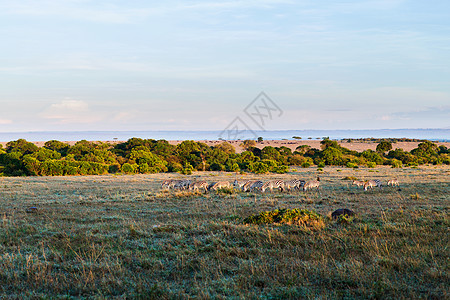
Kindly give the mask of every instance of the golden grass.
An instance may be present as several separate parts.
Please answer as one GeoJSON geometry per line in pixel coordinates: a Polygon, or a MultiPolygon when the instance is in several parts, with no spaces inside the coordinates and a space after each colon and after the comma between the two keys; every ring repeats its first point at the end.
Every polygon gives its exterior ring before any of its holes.
{"type": "MultiPolygon", "coordinates": [[[[118,298],[264,298],[269,299],[330,298],[448,298],[449,274],[449,223],[448,212],[450,201],[449,166],[395,169],[382,167],[370,170],[325,167],[321,175],[321,187],[317,191],[281,193],[244,193],[236,191],[209,192],[161,191],[160,184],[164,179],[185,177],[177,174],[121,176],[0,178],[0,298],[79,297],[118,298]],[[320,230],[311,230],[301,225],[247,225],[242,222],[246,217],[265,211],[294,208],[316,211],[324,217],[320,230]],[[385,185],[390,178],[399,178],[400,187],[385,187],[365,192],[342,178],[349,176],[362,180],[380,179],[385,185]],[[347,223],[331,220],[331,212],[339,208],[350,208],[358,215],[347,223]],[[36,207],[37,211],[26,213],[28,207],[36,207]]],[[[242,179],[315,179],[318,170],[312,168],[302,169],[283,175],[239,175],[215,172],[195,173],[198,179],[210,181],[242,179]]]]}

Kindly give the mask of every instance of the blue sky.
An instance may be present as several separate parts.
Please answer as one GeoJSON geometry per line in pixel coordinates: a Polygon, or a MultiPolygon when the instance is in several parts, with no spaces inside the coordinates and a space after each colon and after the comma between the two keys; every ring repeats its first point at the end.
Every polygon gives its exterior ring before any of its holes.
{"type": "Polygon", "coordinates": [[[390,128],[450,128],[450,2],[442,0],[418,1],[394,0],[322,1],[282,1],[270,0],[248,1],[110,1],[70,0],[48,1],[38,0],[0,1],[0,132],[19,131],[75,130],[222,130],[238,115],[253,127],[242,111],[263,90],[283,111],[283,115],[268,122],[265,129],[367,129],[390,128]]]}

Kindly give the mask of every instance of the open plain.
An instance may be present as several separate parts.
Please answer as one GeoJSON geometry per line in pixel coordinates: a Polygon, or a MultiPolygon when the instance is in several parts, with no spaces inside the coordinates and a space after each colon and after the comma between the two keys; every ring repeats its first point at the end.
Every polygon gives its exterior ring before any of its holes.
{"type": "Polygon", "coordinates": [[[120,175],[56,177],[0,177],[0,298],[74,297],[121,298],[176,298],[221,299],[230,298],[287,299],[310,298],[426,298],[443,299],[449,297],[449,244],[450,166],[421,166],[413,168],[395,168],[385,167],[352,169],[343,167],[307,168],[296,168],[285,174],[256,175],[219,172],[198,172],[188,176],[172,173],[145,175],[120,175]],[[263,193],[220,190],[216,192],[162,191],[160,185],[163,180],[183,178],[211,181],[242,179],[281,180],[295,179],[312,180],[319,176],[321,180],[319,190],[263,193]],[[297,208],[315,211],[323,216],[324,226],[319,228],[296,225],[276,224],[256,225],[242,223],[246,217],[266,211],[297,208]],[[367,191],[352,185],[352,179],[364,180],[380,179],[384,187],[367,191]],[[352,209],[357,217],[333,220],[330,213],[339,208],[352,209]],[[387,181],[394,178],[399,179],[400,187],[387,187],[387,181]]]}

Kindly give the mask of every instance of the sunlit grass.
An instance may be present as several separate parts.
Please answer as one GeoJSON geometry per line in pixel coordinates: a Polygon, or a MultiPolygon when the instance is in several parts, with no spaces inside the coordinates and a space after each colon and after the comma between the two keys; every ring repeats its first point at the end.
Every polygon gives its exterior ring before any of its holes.
{"type": "MultiPolygon", "coordinates": [[[[422,166],[418,169],[395,169],[380,167],[373,172],[367,168],[351,169],[324,168],[321,175],[321,188],[316,191],[301,191],[264,193],[256,192],[246,193],[231,189],[214,192],[162,191],[159,184],[165,179],[184,177],[178,174],[122,176],[0,178],[0,297],[14,298],[65,297],[192,298],[343,298],[448,298],[448,248],[450,169],[444,166],[438,168],[422,166]],[[317,227],[305,226],[300,215],[292,214],[282,222],[263,222],[259,225],[243,223],[246,218],[263,212],[288,211],[294,209],[318,213],[321,224],[317,227]],[[399,178],[400,187],[386,187],[365,192],[344,177],[354,177],[360,180],[379,179],[385,184],[390,178],[399,178]],[[331,213],[338,208],[349,208],[357,214],[354,218],[331,220],[331,213]],[[28,207],[37,207],[36,211],[26,213],[28,207]]],[[[302,168],[284,175],[237,175],[239,179],[316,179],[317,170],[302,168]]],[[[194,174],[202,181],[235,180],[229,173],[194,174]]]]}

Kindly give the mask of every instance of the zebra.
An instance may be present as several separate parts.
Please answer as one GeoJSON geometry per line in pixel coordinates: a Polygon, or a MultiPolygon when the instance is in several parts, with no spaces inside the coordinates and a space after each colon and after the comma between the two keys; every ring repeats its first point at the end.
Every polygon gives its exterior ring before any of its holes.
{"type": "Polygon", "coordinates": [[[284,189],[284,181],[280,180],[274,180],[264,183],[261,187],[261,192],[265,192],[267,190],[265,189],[270,189],[271,193],[273,190],[273,188],[280,188],[281,191],[285,190],[284,189]]]}
{"type": "Polygon", "coordinates": [[[261,181],[252,181],[247,184],[247,185],[243,187],[244,191],[252,191],[256,189],[261,189],[264,183],[261,181]]]}
{"type": "Polygon", "coordinates": [[[382,188],[381,181],[377,179],[373,180],[369,180],[365,182],[364,186],[364,190],[367,191],[369,187],[370,188],[373,189],[374,186],[376,186],[380,188],[380,189],[382,188]]]}
{"type": "Polygon", "coordinates": [[[161,185],[161,189],[170,189],[170,187],[172,183],[175,180],[167,180],[163,181],[161,185]]]}
{"type": "Polygon", "coordinates": [[[250,180],[248,181],[242,185],[242,191],[246,192],[250,190],[252,185],[258,181],[250,180]]]}
{"type": "Polygon", "coordinates": [[[393,179],[392,179],[388,181],[387,185],[390,186],[390,185],[395,186],[399,186],[399,182],[397,178],[393,179]]]}
{"type": "Polygon", "coordinates": [[[178,180],[174,183],[173,188],[175,189],[179,188],[177,189],[183,190],[189,188],[190,183],[191,185],[191,180],[178,180]]]}
{"type": "Polygon", "coordinates": [[[317,180],[314,180],[306,182],[303,186],[303,191],[307,191],[309,189],[316,188],[318,189],[320,185],[320,179],[321,178],[317,177],[317,180]]]}
{"type": "Polygon", "coordinates": [[[284,182],[284,186],[289,192],[291,188],[298,188],[298,189],[304,185],[305,183],[305,181],[303,180],[294,179],[292,180],[286,181],[284,182]]]}
{"type": "Polygon", "coordinates": [[[236,178],[235,181],[233,183],[233,187],[241,189],[245,188],[243,187],[250,182],[251,182],[250,180],[240,181],[239,182],[236,178]]]}
{"type": "Polygon", "coordinates": [[[210,190],[212,190],[217,191],[218,189],[225,188],[229,188],[231,186],[230,182],[226,181],[220,181],[215,183],[211,186],[210,184],[209,189],[210,190]]]}
{"type": "Polygon", "coordinates": [[[208,183],[205,181],[198,181],[191,183],[189,186],[189,190],[191,190],[195,191],[201,189],[205,189],[205,193],[207,191],[208,187],[208,183]]]}
{"type": "Polygon", "coordinates": [[[356,185],[357,187],[364,186],[365,182],[366,181],[354,180],[352,183],[352,185],[356,185]]]}

